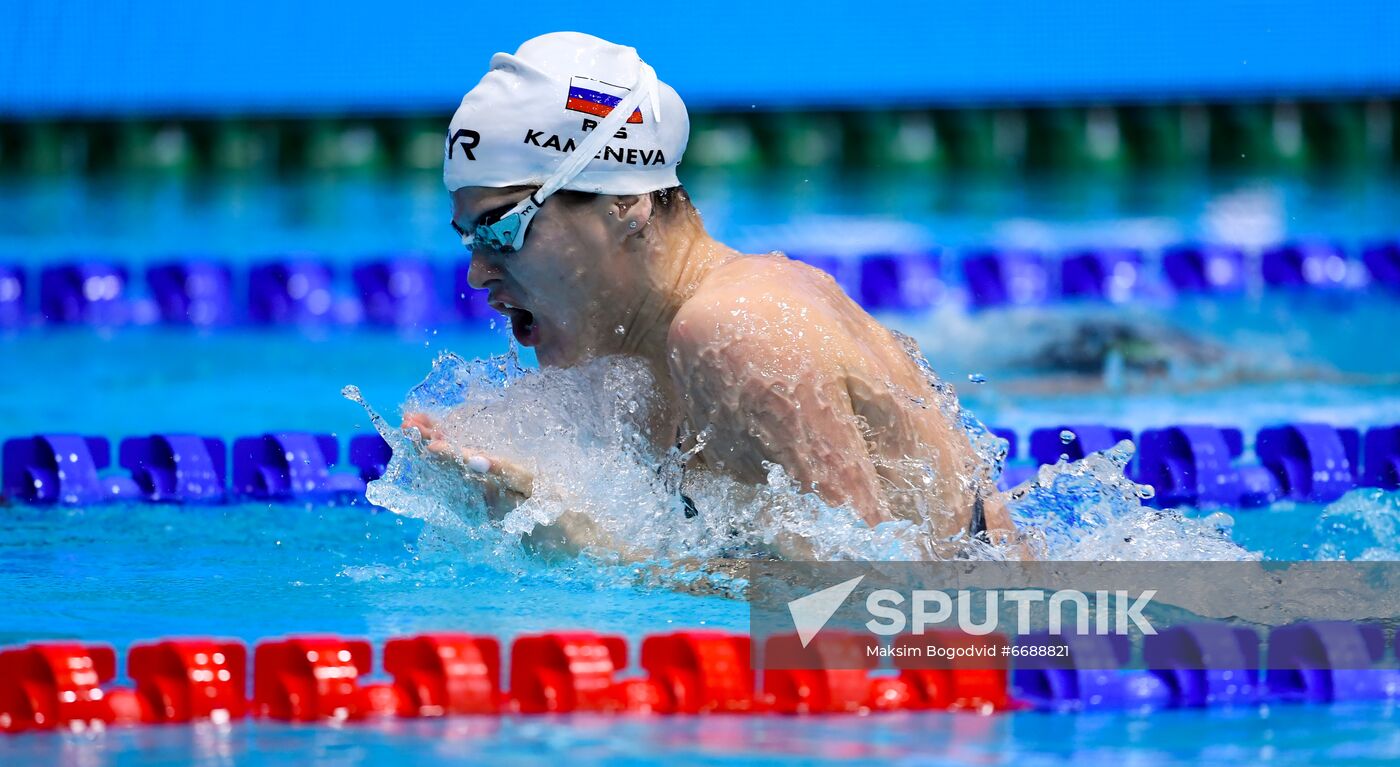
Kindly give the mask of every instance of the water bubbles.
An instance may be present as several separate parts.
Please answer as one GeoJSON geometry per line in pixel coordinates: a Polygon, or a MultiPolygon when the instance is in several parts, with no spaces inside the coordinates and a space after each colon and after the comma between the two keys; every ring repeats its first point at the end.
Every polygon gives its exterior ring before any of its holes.
{"type": "Polygon", "coordinates": [[[1061,431],[1059,436],[1062,443],[1065,444],[1069,444],[1075,440],[1076,436],[1073,431],[1066,429],[1061,431]]]}
{"type": "Polygon", "coordinates": [[[1150,486],[1137,484],[1123,474],[1135,451],[1131,442],[1125,439],[1106,451],[1091,454],[1079,461],[1042,466],[1031,480],[1010,492],[1012,516],[1023,533],[1030,533],[1037,539],[1042,558],[1065,561],[1149,561],[1251,560],[1259,557],[1238,546],[1214,523],[1190,519],[1172,509],[1145,509],[1140,502],[1156,493],[1150,486]]]}
{"type": "Polygon", "coordinates": [[[988,379],[984,374],[978,373],[972,373],[968,375],[968,379],[971,383],[978,384],[982,384],[986,383],[988,379]]]}
{"type": "Polygon", "coordinates": [[[1228,531],[1234,527],[1235,523],[1234,517],[1227,513],[1222,511],[1217,511],[1208,515],[1202,519],[1203,523],[1222,531],[1228,531]]]}
{"type": "Polygon", "coordinates": [[[1010,444],[1008,440],[999,438],[994,448],[994,458],[998,464],[1004,463],[1008,455],[1010,444]]]}
{"type": "Polygon", "coordinates": [[[1146,500],[1154,498],[1156,494],[1155,489],[1152,485],[1144,484],[1138,484],[1135,488],[1135,494],[1139,499],[1146,500]]]}
{"type": "Polygon", "coordinates": [[[394,445],[399,439],[399,435],[365,400],[359,387],[351,384],[343,387],[341,393],[346,399],[359,405],[365,410],[374,428],[390,445],[394,445]]]}
{"type": "Polygon", "coordinates": [[[1318,560],[1348,560],[1379,561],[1400,559],[1400,492],[1366,488],[1352,491],[1324,509],[1317,521],[1308,545],[1318,560]]]}

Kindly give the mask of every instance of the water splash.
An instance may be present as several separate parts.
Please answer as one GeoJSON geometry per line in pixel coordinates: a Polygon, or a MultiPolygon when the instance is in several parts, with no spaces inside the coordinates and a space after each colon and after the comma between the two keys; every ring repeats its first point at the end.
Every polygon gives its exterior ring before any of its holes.
{"type": "Polygon", "coordinates": [[[1125,439],[1107,451],[1091,454],[1079,461],[1070,462],[1062,458],[1057,464],[1041,466],[1033,477],[1010,491],[1011,509],[1018,528],[1032,539],[1040,555],[1047,559],[1071,561],[1120,561],[1255,560],[1261,557],[1242,548],[1228,537],[1227,528],[1217,516],[1193,520],[1177,510],[1145,508],[1141,502],[1154,496],[1152,487],[1135,483],[1124,474],[1135,450],[1133,443],[1125,439]]]}
{"type": "Polygon", "coordinates": [[[366,411],[373,427],[384,439],[392,445],[396,442],[401,441],[401,435],[388,424],[365,400],[359,387],[354,385],[346,385],[341,392],[343,397],[359,405],[366,411]]]}
{"type": "Polygon", "coordinates": [[[647,436],[650,417],[660,409],[654,380],[643,362],[632,358],[604,358],[566,370],[525,371],[509,356],[471,362],[443,353],[426,380],[411,392],[405,410],[429,414],[450,444],[516,463],[534,475],[537,493],[512,508],[497,509],[487,484],[450,461],[430,460],[414,442],[395,432],[386,436],[395,451],[385,475],[367,488],[368,500],[401,514],[425,520],[448,541],[459,541],[470,553],[495,555],[517,563],[521,543],[537,551],[552,547],[547,528],[561,525],[588,541],[584,552],[596,561],[659,564],[774,555],[781,549],[814,558],[912,558],[917,555],[912,524],[892,523],[871,529],[849,509],[826,506],[814,495],[801,493],[780,466],[771,466],[766,485],[753,488],[689,465],[705,448],[709,432],[694,435],[689,449],[653,447],[647,436]]]}
{"type": "Polygon", "coordinates": [[[1353,491],[1325,508],[1319,516],[1309,544],[1318,560],[1391,561],[1400,559],[1400,491],[1390,491],[1374,488],[1364,488],[1353,491]]]}
{"type": "MultiPolygon", "coordinates": [[[[912,560],[947,554],[929,544],[928,525],[905,519],[870,527],[850,508],[830,505],[802,489],[780,466],[769,464],[765,483],[755,486],[738,483],[692,460],[706,449],[708,430],[683,440],[689,447],[653,444],[654,422],[662,407],[655,380],[643,360],[608,356],[568,369],[524,370],[513,352],[471,362],[449,353],[440,354],[427,378],[409,393],[404,410],[429,415],[458,458],[434,458],[375,414],[353,386],[344,393],[367,408],[375,425],[395,449],[386,474],[367,488],[368,499],[397,513],[425,520],[437,546],[510,569],[523,569],[580,552],[586,561],[625,568],[633,574],[689,572],[696,577],[725,579],[719,560],[782,557],[822,560],[912,560]],[[535,479],[530,498],[514,503],[466,465],[466,454],[512,463],[535,479]],[[576,548],[558,533],[566,529],[576,548]]],[[[1126,441],[1108,452],[1046,467],[1009,495],[1012,514],[1036,557],[1083,560],[1246,559],[1255,557],[1230,541],[1219,525],[1141,506],[1150,491],[1123,476],[1134,448],[1126,441]]],[[[935,375],[911,339],[900,337],[931,385],[928,401],[967,433],[975,451],[955,479],[969,489],[997,481],[1008,447],[960,405],[952,387],[935,375]]],[[[1005,558],[1019,552],[983,541],[962,540],[960,557],[1005,558]]]]}

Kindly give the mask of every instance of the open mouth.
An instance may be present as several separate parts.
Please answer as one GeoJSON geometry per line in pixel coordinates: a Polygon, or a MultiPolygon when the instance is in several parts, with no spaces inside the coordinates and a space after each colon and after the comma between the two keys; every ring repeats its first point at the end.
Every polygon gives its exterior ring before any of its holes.
{"type": "Polygon", "coordinates": [[[523,346],[532,347],[539,342],[539,328],[532,313],[525,309],[506,302],[493,302],[492,305],[494,309],[507,317],[510,321],[512,333],[517,342],[523,346]]]}

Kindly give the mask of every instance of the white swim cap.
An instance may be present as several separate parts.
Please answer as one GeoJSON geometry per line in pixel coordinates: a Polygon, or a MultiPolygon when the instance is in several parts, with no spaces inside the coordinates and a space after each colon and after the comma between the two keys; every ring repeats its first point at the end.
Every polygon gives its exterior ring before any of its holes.
{"type": "Polygon", "coordinates": [[[542,186],[540,200],[559,189],[614,195],[640,194],[678,185],[676,169],[688,141],[689,121],[683,102],[673,89],[659,81],[633,48],[616,45],[592,36],[574,32],[557,32],[536,37],[522,44],[515,54],[498,53],[491,59],[489,71],[463,99],[452,120],[445,149],[444,181],[449,192],[464,187],[542,186]]]}

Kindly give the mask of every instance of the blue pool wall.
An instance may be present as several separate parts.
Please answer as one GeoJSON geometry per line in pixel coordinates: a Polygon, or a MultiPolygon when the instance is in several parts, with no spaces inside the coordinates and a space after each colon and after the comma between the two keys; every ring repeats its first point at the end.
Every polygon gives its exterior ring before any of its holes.
{"type": "Polygon", "coordinates": [[[387,7],[367,2],[243,0],[192,4],[167,0],[64,0],[44,3],[3,0],[0,4],[0,119],[56,115],[448,112],[481,75],[491,54],[548,31],[577,30],[634,46],[696,108],[728,108],[1078,100],[1136,100],[1400,93],[1400,4],[1378,0],[1127,3],[1103,0],[1059,4],[1022,0],[996,2],[865,5],[827,0],[804,3],[584,4],[545,0],[522,4],[402,2],[387,7]]]}

